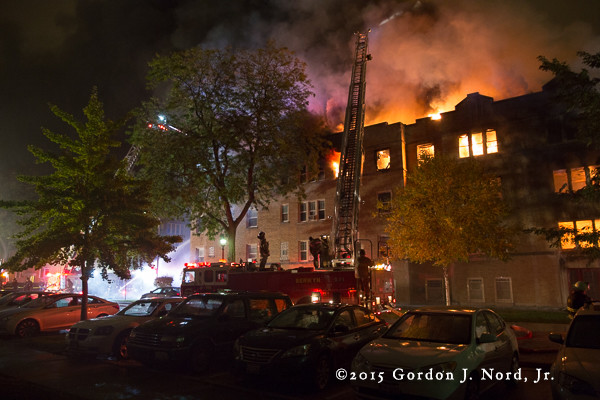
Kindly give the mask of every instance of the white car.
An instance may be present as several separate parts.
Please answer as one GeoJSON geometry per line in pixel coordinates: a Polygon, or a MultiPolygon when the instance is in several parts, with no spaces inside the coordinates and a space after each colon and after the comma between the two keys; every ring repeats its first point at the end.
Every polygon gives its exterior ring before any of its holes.
{"type": "Polygon", "coordinates": [[[478,398],[479,394],[498,382],[513,384],[520,380],[519,357],[517,340],[511,328],[493,311],[485,309],[441,308],[424,308],[407,312],[379,338],[364,346],[354,358],[350,375],[350,382],[358,398],[372,399],[410,397],[441,399],[453,398],[466,399],[478,398]]]}
{"type": "Polygon", "coordinates": [[[137,300],[116,314],[111,316],[78,322],[72,326],[66,336],[67,350],[69,354],[78,355],[106,355],[113,356],[119,359],[127,359],[127,340],[132,329],[149,320],[158,318],[166,314],[183,300],[182,298],[154,298],[137,300]]]}
{"type": "Polygon", "coordinates": [[[166,287],[160,287],[142,295],[141,297],[142,299],[146,298],[167,297],[177,297],[181,296],[181,292],[179,287],[173,287],[170,286],[166,287]]]}
{"type": "Polygon", "coordinates": [[[562,344],[555,360],[551,367],[551,385],[553,399],[600,399],[600,303],[595,302],[579,310],[570,324],[565,338],[559,333],[553,333],[549,335],[550,340],[562,344]]]}
{"type": "MultiPolygon", "coordinates": [[[[0,334],[15,335],[21,337],[32,336],[40,332],[51,331],[59,331],[68,328],[81,319],[81,308],[82,294],[53,294],[35,299],[20,307],[6,310],[0,312],[0,334]]],[[[119,311],[119,304],[94,296],[88,296],[87,313],[87,318],[94,318],[112,315],[119,311]]]]}

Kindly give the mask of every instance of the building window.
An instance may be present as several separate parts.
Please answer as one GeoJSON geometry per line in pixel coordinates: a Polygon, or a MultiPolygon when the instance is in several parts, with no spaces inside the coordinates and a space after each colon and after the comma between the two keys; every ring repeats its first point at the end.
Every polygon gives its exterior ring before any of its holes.
{"type": "Polygon", "coordinates": [[[427,158],[433,158],[434,156],[434,145],[430,143],[425,144],[417,145],[417,158],[419,162],[420,163],[427,158]]]}
{"type": "Polygon", "coordinates": [[[497,153],[498,151],[498,147],[496,131],[491,129],[489,129],[484,132],[476,132],[459,136],[459,157],[463,158],[488,154],[497,153]]]}
{"type": "MultiPolygon", "coordinates": [[[[572,231],[576,230],[577,234],[595,233],[600,231],[600,220],[579,220],[575,221],[558,222],[559,229],[567,229],[572,231]]],[[[590,247],[594,244],[587,242],[589,241],[576,243],[573,233],[565,233],[561,239],[561,249],[566,250],[575,248],[579,245],[581,247],[590,247]]]]}
{"type": "Polygon", "coordinates": [[[377,203],[378,215],[381,216],[389,214],[391,210],[391,192],[381,192],[383,193],[378,193],[377,198],[377,203]]]}
{"type": "Polygon", "coordinates": [[[248,261],[256,260],[257,258],[257,244],[249,244],[247,245],[246,246],[246,257],[248,261]]]}
{"type": "Polygon", "coordinates": [[[257,227],[258,213],[256,209],[254,208],[249,208],[246,216],[247,220],[247,227],[250,228],[255,228],[257,227]]]}
{"type": "Polygon", "coordinates": [[[299,208],[299,221],[302,222],[310,221],[321,220],[325,219],[325,200],[316,200],[314,201],[301,202],[299,208]]]}
{"type": "Polygon", "coordinates": [[[426,279],[426,302],[430,304],[444,304],[444,296],[443,283],[442,279],[426,279]]]}
{"type": "Polygon", "coordinates": [[[281,242],[280,247],[280,260],[282,261],[286,261],[289,259],[288,252],[288,242],[281,242]]]}
{"type": "Polygon", "coordinates": [[[195,250],[195,254],[196,262],[204,262],[205,260],[205,250],[202,246],[201,248],[196,248],[195,250]]]}
{"type": "Polygon", "coordinates": [[[288,204],[285,204],[281,205],[281,222],[289,222],[289,206],[288,204]]]}
{"type": "Polygon", "coordinates": [[[474,302],[484,302],[484,287],[482,278],[468,278],[468,295],[469,301],[474,302]]]}
{"type": "Polygon", "coordinates": [[[581,167],[569,169],[553,170],[554,188],[556,193],[563,193],[569,191],[577,191],[592,183],[592,180],[595,176],[599,166],[584,166],[586,167],[581,167]]]}
{"type": "Polygon", "coordinates": [[[308,206],[307,202],[301,202],[299,205],[299,221],[302,222],[306,222],[308,218],[308,206]]]}
{"type": "Polygon", "coordinates": [[[388,244],[389,240],[389,236],[385,235],[380,235],[378,242],[378,257],[384,259],[389,257],[389,248],[388,244]]]}
{"type": "Polygon", "coordinates": [[[496,277],[495,281],[496,301],[499,302],[506,302],[511,303],[513,302],[512,289],[512,282],[510,277],[496,277]]]}
{"type": "Polygon", "coordinates": [[[210,257],[214,257],[215,255],[215,250],[214,246],[210,246],[208,249],[208,256],[210,257]]]}
{"type": "Polygon", "coordinates": [[[299,241],[299,261],[304,262],[308,261],[309,254],[308,253],[308,241],[299,241]]]}
{"type": "Polygon", "coordinates": [[[390,149],[384,149],[376,152],[376,165],[377,171],[387,170],[390,169],[390,149]]]}
{"type": "Polygon", "coordinates": [[[324,220],[325,218],[325,200],[318,200],[318,219],[320,220],[324,220]]]}

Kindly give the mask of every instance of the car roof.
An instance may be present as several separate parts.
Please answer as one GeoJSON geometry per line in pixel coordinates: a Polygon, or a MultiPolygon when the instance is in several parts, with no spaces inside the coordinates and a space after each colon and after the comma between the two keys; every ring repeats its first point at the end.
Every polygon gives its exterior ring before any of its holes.
{"type": "Polygon", "coordinates": [[[355,307],[364,308],[364,307],[357,305],[342,303],[341,303],[318,302],[320,303],[310,303],[298,304],[293,307],[298,308],[318,308],[330,310],[336,310],[341,309],[347,307],[355,307]]]}
{"type": "Polygon", "coordinates": [[[478,311],[483,310],[494,312],[488,309],[475,307],[467,307],[445,306],[424,306],[426,307],[421,307],[411,310],[406,311],[408,312],[431,313],[458,314],[471,315],[478,311]]]}
{"type": "Polygon", "coordinates": [[[288,295],[281,293],[277,292],[259,291],[224,291],[220,292],[198,293],[189,296],[188,298],[201,297],[246,297],[253,296],[257,297],[280,298],[288,298],[288,295]]]}
{"type": "Polygon", "coordinates": [[[583,315],[600,315],[600,301],[592,301],[591,303],[587,304],[583,307],[577,312],[576,316],[583,315]]]}

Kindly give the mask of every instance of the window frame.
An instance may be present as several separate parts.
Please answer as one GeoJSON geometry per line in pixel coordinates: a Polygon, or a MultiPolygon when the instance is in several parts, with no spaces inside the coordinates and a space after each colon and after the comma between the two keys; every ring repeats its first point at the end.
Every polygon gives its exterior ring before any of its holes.
{"type": "MultiPolygon", "coordinates": [[[[387,171],[390,170],[391,166],[391,150],[388,146],[387,148],[383,148],[375,151],[375,167],[377,172],[387,171]],[[381,167],[380,166],[380,161],[382,158],[382,156],[386,154],[387,152],[387,158],[388,160],[386,165],[381,167]]],[[[381,161],[382,164],[385,161],[381,161]]]]}
{"type": "Polygon", "coordinates": [[[468,298],[469,302],[478,303],[484,303],[485,301],[484,279],[481,277],[469,277],[471,278],[467,278],[467,286],[468,298]],[[475,282],[479,280],[480,286],[481,297],[479,298],[473,298],[472,293],[471,282],[475,282]]]}
{"type": "Polygon", "coordinates": [[[458,136],[458,155],[459,159],[484,156],[492,154],[499,153],[498,137],[497,130],[489,128],[487,129],[483,129],[462,134],[458,136]],[[491,141],[492,131],[494,139],[491,141]],[[476,141],[477,137],[481,140],[476,141]]]}
{"type": "Polygon", "coordinates": [[[498,303],[513,303],[514,296],[512,282],[512,278],[503,276],[497,276],[494,281],[495,295],[495,301],[498,303]],[[500,298],[499,295],[499,286],[498,288],[499,283],[508,283],[508,291],[511,297],[507,298],[500,298]]]}
{"type": "Polygon", "coordinates": [[[289,204],[285,203],[286,204],[281,204],[280,213],[280,217],[282,218],[279,220],[283,223],[289,223],[289,204]]]}

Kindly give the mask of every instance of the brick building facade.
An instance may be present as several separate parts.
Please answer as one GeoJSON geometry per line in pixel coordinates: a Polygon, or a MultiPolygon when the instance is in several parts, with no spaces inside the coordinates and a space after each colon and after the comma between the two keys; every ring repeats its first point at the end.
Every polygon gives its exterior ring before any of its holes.
{"type": "MultiPolygon", "coordinates": [[[[544,87],[543,91],[498,101],[478,93],[470,94],[451,111],[442,114],[441,119],[422,118],[410,125],[382,123],[365,127],[363,172],[361,184],[361,204],[358,235],[361,245],[372,258],[377,259],[386,255],[385,210],[394,190],[404,185],[406,173],[417,167],[419,154],[450,155],[459,158],[476,157],[501,180],[503,196],[512,208],[511,221],[523,227],[553,227],[560,223],[600,229],[600,211],[596,206],[575,207],[561,200],[555,193],[562,188],[576,190],[583,185],[598,161],[597,154],[573,139],[573,129],[552,106],[549,87],[544,87]]],[[[564,307],[571,284],[578,280],[588,280],[592,287],[591,297],[599,297],[600,280],[599,265],[568,259],[569,249],[553,249],[541,237],[523,233],[509,261],[504,262],[473,255],[469,263],[456,264],[450,268],[451,297],[454,304],[509,306],[564,307]]],[[[269,263],[280,263],[283,268],[313,265],[308,246],[309,238],[330,234],[334,209],[336,177],[332,158],[323,161],[322,172],[316,180],[305,183],[306,198],[301,200],[293,196],[274,200],[268,208],[250,212],[245,223],[238,228],[236,240],[236,259],[258,259],[258,232],[265,231],[270,247],[269,263]]],[[[443,304],[442,269],[430,265],[394,260],[392,264],[396,280],[397,300],[403,304],[443,304]]],[[[215,261],[227,254],[216,239],[193,235],[191,239],[191,259],[197,261],[215,261]]]]}

